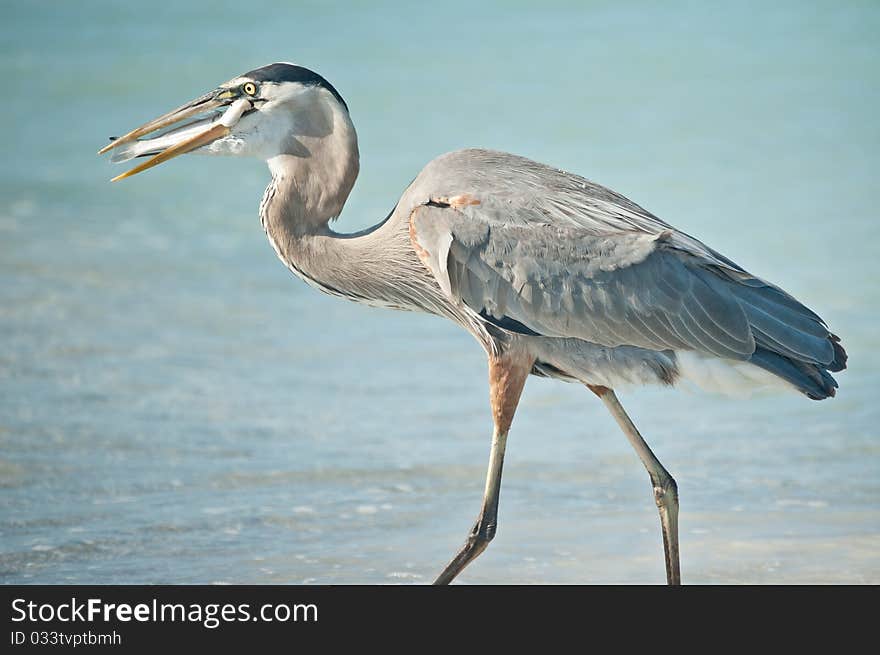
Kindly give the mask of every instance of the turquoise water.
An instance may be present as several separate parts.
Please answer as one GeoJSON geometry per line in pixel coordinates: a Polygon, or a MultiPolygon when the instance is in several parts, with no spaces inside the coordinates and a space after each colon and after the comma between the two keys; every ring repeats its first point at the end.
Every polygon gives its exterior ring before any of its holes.
{"type": "MultiPolygon", "coordinates": [[[[692,583],[880,582],[880,373],[877,177],[880,160],[880,4],[808,3],[605,3],[375,3],[329,8],[329,3],[213,2],[186,3],[22,2],[0,6],[3,150],[0,181],[0,580],[23,583],[414,583],[430,581],[462,542],[479,506],[491,429],[482,349],[466,334],[442,320],[351,305],[308,289],[277,261],[259,225],[256,208],[269,174],[261,162],[191,157],[175,161],[119,185],[106,181],[121,170],[94,155],[109,135],[123,132],[243,71],[276,60],[294,60],[327,76],[345,97],[360,135],[362,174],[341,220],[342,229],[358,229],[381,220],[419,168],[437,154],[463,146],[487,146],[523,154],[603,182],[788,290],[820,313],[843,339],[851,359],[838,398],[817,404],[795,395],[733,400],[694,392],[640,389],[621,392],[622,400],[680,486],[683,579],[692,583]]],[[[498,538],[461,579],[471,583],[663,582],[664,576],[658,521],[645,471],[599,403],[580,387],[532,378],[526,389],[509,443],[498,538]]]]}

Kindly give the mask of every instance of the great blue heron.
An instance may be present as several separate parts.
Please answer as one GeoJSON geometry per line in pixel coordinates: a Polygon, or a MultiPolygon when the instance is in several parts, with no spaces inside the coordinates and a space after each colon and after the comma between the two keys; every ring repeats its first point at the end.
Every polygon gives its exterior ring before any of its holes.
{"type": "Polygon", "coordinates": [[[358,142],[346,103],[331,83],[311,70],[287,63],[274,63],[249,72],[113,141],[99,152],[117,149],[113,162],[151,155],[150,159],[113,179],[122,179],[187,152],[258,157],[266,161],[273,176],[259,206],[260,220],[277,255],[292,272],[321,291],[365,304],[432,313],[452,320],[473,334],[488,354],[490,401],[494,424],[485,490],[479,515],[463,546],[435,581],[448,584],[485,549],[496,533],[501,474],[508,432],[528,374],[584,383],[607,406],[648,471],[660,516],[668,584],[680,584],[677,486],[628,417],[613,389],[624,383],[673,385],[684,378],[713,389],[779,384],[817,400],[835,395],[836,381],[829,373],[845,369],[846,352],[819,316],[778,287],[751,274],[731,260],[620,195],[584,178],[508,153],[478,149],[450,152],[431,161],[407,188],[385,221],[355,234],[338,234],[328,224],[340,214],[359,171],[358,142]],[[137,140],[162,129],[157,137],[137,140]]]}

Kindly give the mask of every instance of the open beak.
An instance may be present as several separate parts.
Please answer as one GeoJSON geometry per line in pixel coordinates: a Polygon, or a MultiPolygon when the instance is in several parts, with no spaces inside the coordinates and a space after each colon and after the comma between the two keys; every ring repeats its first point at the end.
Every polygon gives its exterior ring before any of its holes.
{"type": "Polygon", "coordinates": [[[254,107],[247,99],[238,97],[237,91],[221,87],[151,121],[112,141],[100,150],[98,155],[119,148],[113,158],[113,162],[121,162],[137,157],[152,155],[147,161],[115,177],[110,181],[117,181],[131,176],[228,135],[243,114],[254,107]],[[214,112],[209,116],[194,120],[149,139],[138,138],[181,123],[186,119],[205,114],[214,112]],[[218,110],[224,106],[228,107],[222,113],[218,110]]]}

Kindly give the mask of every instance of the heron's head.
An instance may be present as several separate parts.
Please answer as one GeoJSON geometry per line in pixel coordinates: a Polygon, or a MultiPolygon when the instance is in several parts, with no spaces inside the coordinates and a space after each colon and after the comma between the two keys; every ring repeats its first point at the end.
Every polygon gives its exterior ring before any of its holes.
{"type": "Polygon", "coordinates": [[[329,82],[309,69],[287,63],[274,63],[235,77],[217,88],[119,137],[98,152],[102,154],[115,149],[113,162],[124,162],[139,156],[151,158],[116,177],[113,181],[126,178],[185,153],[217,154],[251,156],[266,160],[275,173],[299,169],[320,179],[334,173],[351,179],[346,195],[357,174],[357,141],[346,103],[329,82]]]}

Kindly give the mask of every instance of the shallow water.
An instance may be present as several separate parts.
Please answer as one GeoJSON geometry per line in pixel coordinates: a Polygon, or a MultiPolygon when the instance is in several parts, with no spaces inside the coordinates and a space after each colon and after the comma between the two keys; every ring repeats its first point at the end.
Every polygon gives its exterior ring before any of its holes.
{"type": "MultiPolygon", "coordinates": [[[[334,11],[323,3],[213,2],[141,8],[109,2],[4,4],[0,29],[5,154],[0,163],[0,580],[10,583],[409,583],[429,581],[460,545],[479,506],[490,435],[484,356],[470,336],[440,319],[360,307],[318,294],[291,276],[270,251],[255,212],[269,174],[260,162],[187,157],[115,186],[106,181],[120,171],[93,154],[107,139],[243,71],[274,60],[294,60],[327,75],[347,100],[360,136],[362,175],[342,217],[341,229],[356,230],[381,219],[419,168],[438,153],[473,144],[510,150],[575,171],[614,188],[790,291],[821,314],[842,338],[851,358],[837,399],[816,404],[796,395],[733,400],[691,392],[638,389],[620,395],[680,487],[683,578],[691,583],[880,582],[880,492],[878,284],[876,174],[880,164],[880,6],[870,1],[803,10],[799,2],[716,8],[693,2],[662,10],[651,4],[446,3],[431,9],[388,3],[334,11]]],[[[533,378],[527,387],[509,443],[498,538],[461,579],[470,583],[663,582],[662,546],[648,479],[636,457],[593,395],[576,386],[533,378]]]]}

